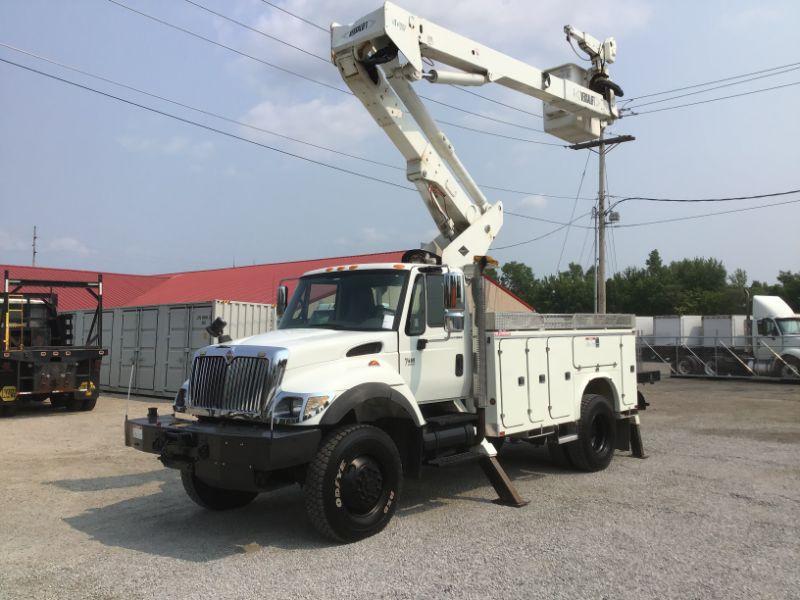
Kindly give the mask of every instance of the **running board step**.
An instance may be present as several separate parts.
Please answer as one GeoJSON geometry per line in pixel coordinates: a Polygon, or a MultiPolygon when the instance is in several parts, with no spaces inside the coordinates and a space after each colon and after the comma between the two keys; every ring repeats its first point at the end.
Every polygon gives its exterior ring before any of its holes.
{"type": "Polygon", "coordinates": [[[436,458],[429,461],[426,464],[437,467],[447,467],[460,464],[481,458],[480,454],[470,451],[460,453],[443,457],[436,458]]]}
{"type": "Polygon", "coordinates": [[[565,444],[577,441],[578,439],[578,435],[576,434],[568,434],[570,435],[565,435],[558,438],[558,444],[565,444]]]}

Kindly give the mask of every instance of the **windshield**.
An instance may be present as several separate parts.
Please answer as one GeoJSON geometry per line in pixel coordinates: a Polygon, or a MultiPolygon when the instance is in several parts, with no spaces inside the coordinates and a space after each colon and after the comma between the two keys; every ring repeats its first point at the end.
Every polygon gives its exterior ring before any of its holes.
{"type": "Polygon", "coordinates": [[[776,319],[778,326],[780,330],[783,335],[800,335],[800,318],[782,318],[776,319]]]}
{"type": "Polygon", "coordinates": [[[395,329],[404,286],[408,276],[406,270],[335,272],[301,278],[280,322],[279,329],[305,328],[313,327],[336,329],[379,331],[395,329]]]}

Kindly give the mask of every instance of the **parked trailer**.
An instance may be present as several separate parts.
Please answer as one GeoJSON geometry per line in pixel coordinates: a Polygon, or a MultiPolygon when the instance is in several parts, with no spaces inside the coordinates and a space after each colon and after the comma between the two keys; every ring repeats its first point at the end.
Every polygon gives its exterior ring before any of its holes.
{"type": "Polygon", "coordinates": [[[696,317],[687,317],[685,323],[679,323],[676,317],[655,317],[656,334],[651,341],[644,339],[639,340],[639,361],[660,361],[669,364],[674,375],[683,376],[774,378],[796,381],[800,378],[800,318],[779,296],[753,296],[752,315],[708,315],[701,318],[702,328],[698,336],[696,329],[696,317]]]}
{"type": "MultiPolygon", "coordinates": [[[[216,300],[206,302],[117,308],[103,311],[102,335],[110,351],[102,362],[99,384],[103,391],[126,392],[130,383],[132,393],[172,398],[189,375],[192,357],[197,350],[219,340],[206,330],[218,317],[227,322],[225,333],[236,340],[276,329],[277,318],[274,305],[255,303],[216,300]]],[[[80,311],[73,314],[73,328],[79,336],[90,327],[93,312],[80,311]]]]}

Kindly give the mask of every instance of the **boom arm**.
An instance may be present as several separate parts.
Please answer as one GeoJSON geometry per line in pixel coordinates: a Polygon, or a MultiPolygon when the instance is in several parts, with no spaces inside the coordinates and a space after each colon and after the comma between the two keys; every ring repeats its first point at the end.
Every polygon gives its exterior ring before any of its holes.
{"type": "Polygon", "coordinates": [[[537,69],[416,16],[387,1],[384,6],[350,25],[331,25],[332,58],[345,82],[400,151],[407,162],[407,177],[418,189],[441,234],[426,248],[440,254],[444,263],[453,266],[469,265],[475,255],[485,255],[503,223],[502,203],[490,203],[460,161],[447,137],[439,128],[412,87],[412,82],[425,79],[433,83],[472,85],[495,83],[545,101],[546,130],[570,141],[584,141],[598,137],[603,123],[611,122],[618,117],[613,89],[606,85],[597,91],[583,85],[595,74],[572,65],[563,78],[564,67],[554,70],[558,75],[537,69]],[[442,63],[458,71],[423,70],[424,59],[442,63]],[[557,125],[548,129],[548,118],[557,125]],[[400,63],[401,52],[407,62],[400,63]]]}

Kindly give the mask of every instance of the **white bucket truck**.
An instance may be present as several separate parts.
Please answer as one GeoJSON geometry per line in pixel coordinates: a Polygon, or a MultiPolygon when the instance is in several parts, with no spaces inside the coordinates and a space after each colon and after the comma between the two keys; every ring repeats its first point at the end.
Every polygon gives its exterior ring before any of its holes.
{"type": "Polygon", "coordinates": [[[632,316],[487,313],[483,304],[483,268],[492,261],[485,255],[504,221],[502,204],[487,201],[413,90],[413,81],[466,85],[498,84],[545,101],[548,132],[573,142],[595,139],[618,114],[614,97],[622,92],[607,76],[616,51],[613,39],[601,42],[568,26],[565,30],[593,60],[591,69],[559,68],[569,79],[531,67],[387,3],[383,7],[348,26],[332,24],[332,58],[343,79],[404,156],[409,172],[441,234],[423,249],[410,251],[397,264],[344,264],[309,272],[300,278],[289,301],[287,287],[278,288],[281,321],[277,331],[207,347],[196,354],[191,376],[176,397],[173,416],[159,416],[153,408],[145,419],[126,420],[126,445],[158,455],[165,466],[179,469],[188,495],[201,506],[217,510],[240,507],[277,485],[296,482],[303,487],[309,517],[320,533],[339,541],[354,541],[379,532],[391,520],[401,496],[403,477],[419,475],[421,465],[450,463],[471,457],[477,458],[505,505],[525,505],[496,459],[496,447],[507,439],[547,445],[558,459],[579,469],[592,471],[607,468],[617,448],[643,457],[638,412],[646,405],[637,387],[634,320],[632,316]],[[424,69],[434,60],[455,70],[424,69]]]}

